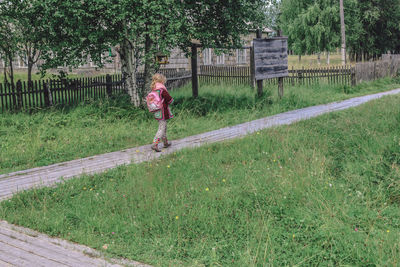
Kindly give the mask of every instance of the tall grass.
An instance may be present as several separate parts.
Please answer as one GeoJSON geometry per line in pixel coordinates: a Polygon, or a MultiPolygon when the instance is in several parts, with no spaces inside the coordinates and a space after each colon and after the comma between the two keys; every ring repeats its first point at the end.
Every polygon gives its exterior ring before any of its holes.
{"type": "Polygon", "coordinates": [[[56,188],[46,188],[27,192],[14,196],[11,200],[0,203],[0,218],[18,224],[93,247],[113,256],[121,256],[160,266],[392,266],[398,266],[400,257],[400,197],[400,96],[392,96],[365,104],[358,108],[326,115],[289,126],[265,130],[241,139],[179,152],[154,162],[121,167],[102,174],[70,180],[56,188]]]}
{"type": "MultiPolygon", "coordinates": [[[[60,75],[59,73],[52,72],[48,72],[43,76],[38,72],[32,72],[32,80],[49,79],[57,79],[61,76],[60,75]]],[[[16,82],[19,80],[23,81],[27,81],[28,77],[27,70],[14,70],[14,82],[16,82]]],[[[77,73],[66,73],[64,78],[68,78],[70,79],[87,77],[88,73],[79,74],[77,73]]],[[[95,75],[97,76],[104,75],[104,72],[99,71],[95,71],[93,68],[93,74],[89,76],[93,76],[95,75]]],[[[0,74],[0,83],[4,83],[4,74],[2,71],[0,74]]],[[[7,77],[8,81],[9,82],[10,82],[9,77],[7,77]]]]}
{"type": "MultiPolygon", "coordinates": [[[[288,58],[288,62],[289,68],[290,68],[294,67],[295,69],[304,67],[307,68],[329,67],[332,66],[341,66],[342,63],[341,58],[341,54],[339,53],[331,53],[330,56],[330,61],[329,65],[327,62],[327,58],[326,53],[322,53],[320,57],[320,64],[318,64],[318,56],[317,54],[313,55],[302,55],[301,57],[301,61],[299,61],[299,59],[298,55],[289,55],[288,58]]],[[[348,60],[347,64],[355,64],[355,62],[349,62],[349,60],[348,60]]]]}
{"type": "MultiPolygon", "coordinates": [[[[31,114],[23,113],[3,113],[0,117],[0,173],[3,173],[45,165],[146,144],[151,142],[157,127],[157,123],[146,110],[133,108],[126,96],[122,96],[115,99],[106,99],[86,102],[76,107],[68,107],[53,109],[37,110],[31,114]]],[[[359,85],[355,87],[324,85],[289,87],[285,88],[285,96],[280,100],[277,95],[277,87],[264,87],[265,95],[257,99],[253,90],[245,86],[231,86],[225,85],[201,87],[199,98],[192,99],[190,86],[171,92],[175,100],[172,110],[176,117],[169,122],[168,133],[170,139],[176,139],[252,120],[286,111],[313,105],[330,102],[399,87],[399,82],[389,79],[385,79],[371,83],[359,85]]]]}

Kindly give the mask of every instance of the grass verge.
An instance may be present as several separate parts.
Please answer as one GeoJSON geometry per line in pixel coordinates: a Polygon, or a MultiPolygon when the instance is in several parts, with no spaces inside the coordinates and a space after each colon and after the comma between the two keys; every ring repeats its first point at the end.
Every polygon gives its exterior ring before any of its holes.
{"type": "Polygon", "coordinates": [[[400,258],[400,197],[400,96],[391,96],[365,104],[357,108],[325,115],[289,126],[265,130],[241,139],[179,152],[150,163],[121,167],[102,174],[70,180],[56,188],[47,188],[25,192],[0,203],[0,218],[14,223],[100,249],[113,256],[121,256],[160,266],[182,265],[187,266],[207,265],[240,266],[293,266],[345,265],[350,266],[397,266],[400,258]]]}
{"type": "MultiPolygon", "coordinates": [[[[123,149],[151,143],[157,128],[157,123],[147,111],[132,107],[125,96],[112,100],[89,101],[77,107],[71,107],[42,110],[38,110],[32,114],[22,113],[3,113],[0,117],[0,174],[84,157],[123,149]]],[[[245,86],[205,86],[200,89],[200,96],[196,99],[191,98],[191,90],[189,86],[171,93],[175,99],[172,109],[176,116],[169,124],[168,134],[170,139],[175,139],[221,128],[291,110],[396,88],[400,86],[400,82],[396,80],[385,79],[371,83],[361,84],[355,87],[324,85],[286,87],[283,99],[279,100],[275,86],[265,88],[265,96],[259,99],[254,97],[254,91],[245,86]]]]}

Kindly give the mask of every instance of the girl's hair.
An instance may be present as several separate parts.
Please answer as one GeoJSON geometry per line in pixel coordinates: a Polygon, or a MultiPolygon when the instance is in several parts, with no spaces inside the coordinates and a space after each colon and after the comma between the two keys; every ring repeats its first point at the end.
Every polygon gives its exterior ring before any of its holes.
{"type": "Polygon", "coordinates": [[[154,89],[156,83],[160,83],[165,84],[166,82],[166,78],[163,74],[157,73],[152,76],[151,89],[154,89]]]}

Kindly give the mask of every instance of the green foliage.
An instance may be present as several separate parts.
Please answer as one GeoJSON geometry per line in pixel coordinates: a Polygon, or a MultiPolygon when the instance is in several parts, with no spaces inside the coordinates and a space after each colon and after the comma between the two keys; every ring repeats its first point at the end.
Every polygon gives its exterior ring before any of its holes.
{"type": "Polygon", "coordinates": [[[37,9],[38,4],[42,1],[30,0],[6,0],[0,2],[0,25],[5,25],[6,29],[3,34],[7,33],[10,38],[0,38],[2,42],[6,43],[5,45],[9,47],[10,51],[7,53],[3,44],[4,56],[8,53],[13,61],[18,54],[28,67],[28,80],[31,80],[31,73],[33,65],[39,60],[41,53],[48,53],[49,47],[45,45],[44,41],[48,36],[48,32],[45,31],[43,27],[45,23],[43,16],[37,9]]]}
{"type": "Polygon", "coordinates": [[[254,1],[244,0],[216,1],[212,0],[200,1],[161,0],[157,1],[144,0],[85,0],[81,1],[69,0],[41,0],[34,6],[36,14],[40,14],[41,22],[41,27],[47,34],[44,38],[46,45],[52,50],[43,52],[42,57],[45,61],[41,68],[46,69],[59,66],[77,66],[89,58],[101,67],[109,58],[103,55],[108,52],[110,47],[116,47],[121,59],[121,69],[131,101],[136,106],[140,106],[145,95],[149,88],[150,79],[156,68],[155,57],[157,53],[169,54],[172,49],[178,47],[188,53],[188,49],[194,40],[198,40],[206,47],[230,48],[241,46],[240,36],[260,24],[263,19],[263,7],[267,0],[258,0],[254,1]],[[145,81],[142,88],[137,88],[135,77],[138,67],[144,65],[145,81]]]}
{"type": "Polygon", "coordinates": [[[289,126],[266,130],[241,139],[205,146],[198,149],[181,151],[153,162],[121,167],[102,174],[70,180],[56,187],[28,191],[0,203],[0,217],[14,223],[102,250],[109,256],[121,256],[158,266],[301,266],[370,266],[397,265],[400,253],[399,239],[400,233],[399,191],[400,167],[400,125],[399,96],[390,96],[347,111],[337,112],[289,126]]]}
{"type": "MultiPolygon", "coordinates": [[[[387,1],[383,0],[374,1],[370,0],[365,1],[347,0],[344,3],[344,9],[346,29],[346,40],[347,46],[352,54],[360,54],[379,55],[388,51],[399,51],[400,45],[399,39],[400,33],[400,0],[394,0],[387,1]]],[[[282,0],[281,7],[280,25],[284,33],[288,35],[290,48],[297,54],[314,53],[324,51],[329,51],[339,46],[340,39],[339,0],[320,0],[316,1],[302,0],[298,1],[290,0],[282,0]]]]}
{"type": "Polygon", "coordinates": [[[155,52],[169,53],[171,48],[180,47],[187,51],[193,39],[200,40],[204,45],[223,48],[240,45],[240,34],[248,31],[250,22],[257,24],[261,19],[263,1],[234,0],[230,1],[178,1],[172,0],[150,1],[119,0],[115,1],[97,0],[74,1],[70,0],[43,0],[37,6],[37,12],[41,14],[46,22],[43,27],[49,33],[46,41],[52,49],[51,53],[44,55],[47,63],[44,67],[52,67],[66,64],[74,66],[85,60],[89,56],[100,66],[105,60],[100,56],[111,47],[121,45],[126,39],[130,43],[132,51],[136,54],[137,60],[153,59],[155,52]],[[148,51],[144,51],[147,36],[154,45],[148,51]]]}
{"type": "Polygon", "coordinates": [[[375,54],[379,55],[388,51],[392,51],[399,47],[400,43],[398,38],[400,34],[400,0],[379,0],[377,1],[358,1],[358,7],[360,14],[360,19],[363,31],[359,35],[357,42],[362,44],[361,50],[371,54],[375,54]]]}
{"type": "Polygon", "coordinates": [[[310,1],[304,0],[300,1],[288,0],[282,0],[281,7],[280,25],[283,30],[283,32],[289,36],[289,45],[297,54],[316,53],[316,52],[331,51],[339,45],[340,37],[339,6],[333,3],[336,1],[326,0],[310,1]]]}

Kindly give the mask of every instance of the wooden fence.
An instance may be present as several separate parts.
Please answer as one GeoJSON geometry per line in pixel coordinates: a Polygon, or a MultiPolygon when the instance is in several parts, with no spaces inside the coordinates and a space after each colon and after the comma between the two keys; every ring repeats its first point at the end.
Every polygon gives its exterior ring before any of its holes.
{"type": "Polygon", "coordinates": [[[247,66],[212,66],[207,65],[205,66],[200,66],[200,71],[198,75],[199,77],[199,82],[206,84],[218,83],[241,84],[249,84],[251,81],[250,72],[250,68],[247,66]]]}
{"type": "MultiPolygon", "coordinates": [[[[300,69],[289,69],[289,76],[283,78],[284,84],[297,85],[308,85],[321,83],[334,84],[340,84],[355,85],[355,68],[349,65],[350,66],[341,66],[321,68],[312,68],[308,69],[304,68],[300,69]]],[[[252,82],[250,74],[250,67],[246,66],[245,67],[227,66],[200,66],[199,81],[201,83],[207,84],[214,83],[241,84],[251,84],[252,82]]],[[[265,83],[270,84],[277,84],[277,78],[264,80],[265,83]]]]}
{"type": "Polygon", "coordinates": [[[96,99],[111,95],[125,90],[121,75],[105,76],[85,78],[54,80],[38,80],[30,83],[18,81],[13,87],[11,84],[0,84],[0,100],[1,110],[25,110],[33,108],[41,108],[50,106],[75,104],[83,101],[86,99],[96,99]]]}
{"type": "MultiPolygon", "coordinates": [[[[121,75],[108,75],[104,76],[85,78],[54,80],[38,80],[30,83],[18,81],[14,86],[10,84],[0,84],[0,111],[13,110],[28,110],[34,108],[42,108],[51,106],[68,105],[72,105],[90,99],[96,99],[108,97],[122,92],[126,92],[125,84],[121,75]]],[[[191,76],[190,71],[161,70],[167,77],[167,88],[173,89],[181,86],[191,81],[191,76]]],[[[137,73],[137,82],[138,86],[143,85],[143,73],[137,73]]]]}
{"type": "Polygon", "coordinates": [[[393,77],[399,74],[400,70],[400,55],[392,55],[389,57],[383,57],[382,56],[383,60],[371,62],[359,63],[356,64],[355,69],[356,76],[355,78],[357,83],[374,80],[381,78],[388,77],[393,77]]]}
{"type": "MultiPolygon", "coordinates": [[[[0,110],[16,110],[47,107],[57,105],[66,105],[79,103],[87,99],[95,99],[107,97],[117,93],[126,91],[124,81],[120,75],[106,76],[65,80],[44,80],[34,81],[29,85],[25,82],[18,81],[16,85],[12,86],[9,84],[0,84],[0,110]]],[[[388,60],[385,60],[373,62],[357,63],[355,67],[351,66],[341,66],[320,68],[300,69],[289,69],[289,76],[282,78],[285,85],[307,85],[323,83],[328,84],[333,84],[354,85],[363,81],[368,81],[389,76],[393,77],[400,72],[400,57],[392,57],[388,60]]],[[[251,77],[249,66],[200,66],[199,78],[199,82],[203,84],[253,84],[251,77]]],[[[164,69],[159,71],[167,76],[167,87],[171,89],[179,87],[191,81],[191,71],[181,71],[164,69]]],[[[142,73],[137,73],[137,82],[138,86],[142,86],[144,81],[142,73]]],[[[263,80],[267,84],[278,84],[277,78],[263,80]]]]}

